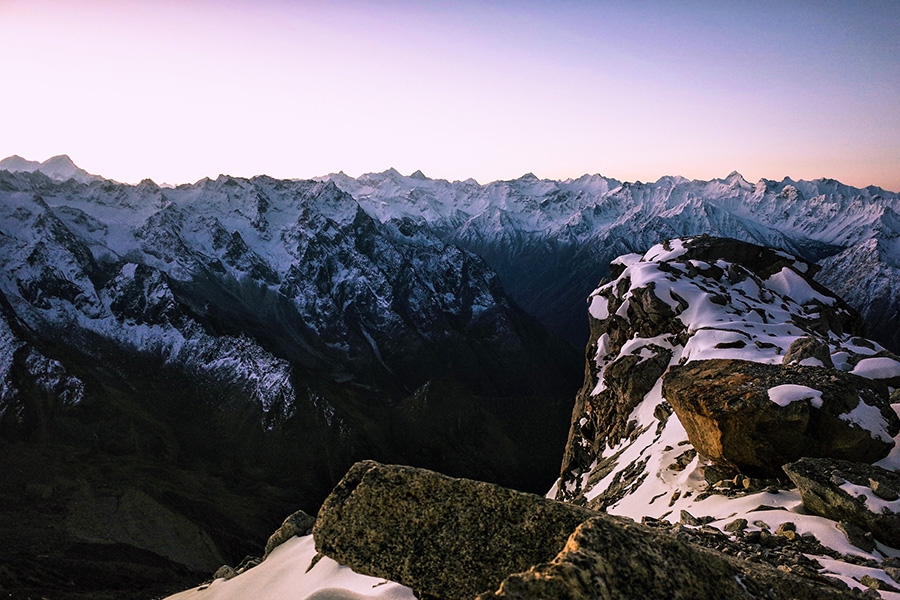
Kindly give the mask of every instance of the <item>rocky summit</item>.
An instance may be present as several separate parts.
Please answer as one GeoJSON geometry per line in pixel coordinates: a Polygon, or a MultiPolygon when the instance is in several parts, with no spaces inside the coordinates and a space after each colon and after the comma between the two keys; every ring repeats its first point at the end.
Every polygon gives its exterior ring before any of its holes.
{"type": "Polygon", "coordinates": [[[608,509],[637,492],[672,495],[675,491],[661,484],[701,461],[710,461],[740,474],[756,478],[783,477],[780,466],[807,454],[871,461],[882,459],[892,450],[900,422],[890,404],[888,383],[900,373],[900,358],[861,336],[861,320],[853,309],[814,280],[815,267],[786,253],[738,241],[702,236],[656,245],[645,254],[620,256],[610,268],[616,278],[598,288],[590,297],[591,342],[589,346],[585,384],[577,398],[557,498],[608,509]]]}
{"type": "Polygon", "coordinates": [[[368,462],[357,463],[332,492],[317,515],[312,537],[285,541],[248,573],[179,595],[178,600],[231,599],[252,591],[267,600],[273,581],[287,582],[310,598],[339,592],[369,598],[516,598],[789,598],[900,597],[900,546],[896,518],[900,511],[900,406],[897,388],[900,358],[863,336],[859,314],[814,279],[815,267],[787,253],[732,240],[703,237],[670,240],[642,254],[621,256],[610,268],[614,279],[601,284],[588,301],[592,332],[583,387],[576,401],[561,477],[546,498],[419,469],[368,462]],[[351,567],[356,574],[324,575],[338,563],[351,567]],[[294,560],[295,569],[286,576],[283,561],[294,560]]]}

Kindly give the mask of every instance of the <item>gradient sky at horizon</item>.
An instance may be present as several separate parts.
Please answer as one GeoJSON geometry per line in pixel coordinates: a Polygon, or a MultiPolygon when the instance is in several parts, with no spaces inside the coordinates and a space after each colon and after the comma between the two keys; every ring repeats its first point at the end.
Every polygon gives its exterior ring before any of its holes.
{"type": "Polygon", "coordinates": [[[16,154],[38,161],[63,152],[88,171],[121,181],[190,182],[224,173],[241,176],[310,177],[340,170],[352,175],[394,168],[407,174],[419,168],[431,177],[487,181],[515,178],[527,172],[559,180],[592,172],[624,180],[653,181],[667,174],[707,180],[738,170],[749,180],[830,177],[855,186],[875,185],[900,192],[900,1],[611,2],[567,0],[553,3],[524,1],[478,2],[227,0],[0,0],[0,56],[4,56],[0,157],[16,154]]]}

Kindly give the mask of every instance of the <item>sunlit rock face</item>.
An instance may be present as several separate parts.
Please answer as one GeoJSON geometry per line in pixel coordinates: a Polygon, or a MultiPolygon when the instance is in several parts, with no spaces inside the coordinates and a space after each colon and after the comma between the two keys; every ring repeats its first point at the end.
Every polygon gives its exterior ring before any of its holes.
{"type": "Polygon", "coordinates": [[[759,478],[783,478],[783,466],[802,457],[830,457],[857,462],[870,463],[885,458],[894,446],[893,437],[900,433],[900,420],[890,406],[887,386],[866,378],[819,366],[786,366],[731,359],[713,359],[690,362],[682,366],[672,366],[664,376],[662,394],[673,407],[694,448],[705,458],[749,476],[759,478]]]}

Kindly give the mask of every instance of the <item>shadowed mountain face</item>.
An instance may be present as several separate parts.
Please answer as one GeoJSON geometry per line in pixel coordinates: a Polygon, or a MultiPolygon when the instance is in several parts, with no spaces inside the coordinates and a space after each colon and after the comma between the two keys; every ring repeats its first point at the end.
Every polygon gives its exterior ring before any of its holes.
{"type": "MultiPolygon", "coordinates": [[[[162,571],[210,570],[225,561],[236,563],[287,514],[299,506],[312,512],[352,463],[363,458],[418,465],[542,493],[558,473],[574,393],[581,377],[579,353],[550,334],[506,295],[496,274],[481,259],[426,232],[414,232],[380,224],[331,183],[223,178],[165,190],[148,181],[132,187],[107,181],[55,181],[38,172],[0,172],[0,378],[0,438],[9,467],[25,476],[3,481],[0,492],[30,526],[12,527],[16,547],[43,550],[38,523],[52,513],[62,520],[61,543],[40,568],[50,570],[78,554],[79,544],[116,544],[135,550],[120,555],[137,571],[152,555],[162,571]],[[108,465],[102,472],[81,466],[85,461],[108,465]],[[150,529],[172,533],[155,537],[136,533],[150,529]],[[54,468],[71,456],[73,470],[54,468]],[[133,523],[106,530],[103,523],[133,523]]],[[[15,567],[4,586],[26,583],[33,555],[7,557],[15,567]]],[[[107,560],[94,582],[98,587],[122,565],[107,560]]]]}

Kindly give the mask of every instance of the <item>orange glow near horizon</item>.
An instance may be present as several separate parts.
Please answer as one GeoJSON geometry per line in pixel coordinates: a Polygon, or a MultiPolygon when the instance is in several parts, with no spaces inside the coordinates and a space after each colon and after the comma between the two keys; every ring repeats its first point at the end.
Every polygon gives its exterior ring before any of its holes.
{"type": "Polygon", "coordinates": [[[830,177],[855,186],[875,185],[900,192],[900,42],[890,29],[900,18],[900,4],[877,1],[858,7],[751,2],[729,9],[646,1],[624,8],[611,3],[570,1],[551,7],[535,2],[477,3],[463,0],[441,4],[401,1],[387,3],[274,1],[188,2],[34,0],[0,2],[0,52],[7,58],[0,107],[5,119],[0,158],[16,153],[34,161],[65,153],[86,170],[121,181],[188,182],[222,173],[242,176],[311,177],[341,170],[352,176],[393,167],[406,174],[419,169],[431,177],[487,181],[515,178],[527,172],[558,180],[593,172],[623,180],[653,181],[666,174],[708,180],[738,170],[749,180],[830,177]]]}

